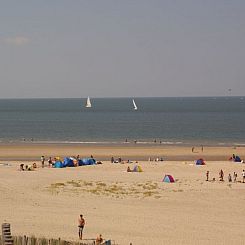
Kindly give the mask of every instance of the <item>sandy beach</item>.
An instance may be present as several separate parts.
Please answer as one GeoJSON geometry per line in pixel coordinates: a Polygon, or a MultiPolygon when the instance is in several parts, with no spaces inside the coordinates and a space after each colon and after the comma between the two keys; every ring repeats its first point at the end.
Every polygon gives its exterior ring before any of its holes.
{"type": "Polygon", "coordinates": [[[23,234],[56,238],[60,237],[67,240],[78,240],[77,218],[81,212],[87,222],[84,231],[84,239],[94,238],[101,233],[104,238],[116,240],[117,244],[126,245],[130,243],[139,245],[158,244],[245,244],[244,231],[245,226],[243,216],[245,199],[243,194],[245,189],[245,184],[241,183],[242,179],[241,171],[245,168],[245,164],[228,161],[229,157],[233,154],[239,155],[244,160],[245,147],[235,147],[205,146],[203,152],[200,146],[195,147],[194,153],[190,147],[153,145],[147,146],[132,145],[112,146],[104,146],[52,144],[23,144],[9,145],[0,145],[0,191],[1,195],[0,210],[0,221],[11,223],[13,236],[23,234]],[[78,154],[82,157],[88,157],[92,154],[97,160],[101,160],[104,164],[98,165],[58,169],[45,167],[41,169],[40,156],[44,155],[46,159],[50,156],[72,156],[78,154]],[[39,167],[33,171],[19,171],[19,163],[29,164],[35,161],[39,167]],[[111,156],[132,159],[134,163],[114,164],[109,162],[111,156]],[[141,173],[126,173],[127,166],[134,167],[136,159],[144,171],[141,173]],[[165,174],[171,174],[175,179],[176,183],[162,183],[165,174]],[[234,170],[238,175],[237,182],[230,183],[227,178],[229,173],[233,174],[234,170]],[[202,157],[207,161],[205,166],[196,166],[193,160],[202,157]],[[220,168],[224,170],[224,183],[218,180],[220,168]],[[148,161],[149,157],[153,158],[164,157],[164,162],[148,161]],[[210,171],[210,178],[216,181],[206,181],[206,171],[210,171]]]}

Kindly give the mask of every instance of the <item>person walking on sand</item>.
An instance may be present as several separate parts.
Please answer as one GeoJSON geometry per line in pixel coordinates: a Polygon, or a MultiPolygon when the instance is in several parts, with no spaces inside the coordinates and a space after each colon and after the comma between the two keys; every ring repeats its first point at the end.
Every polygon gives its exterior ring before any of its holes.
{"type": "Polygon", "coordinates": [[[242,173],[243,183],[245,183],[245,170],[243,170],[242,173]]]}
{"type": "Polygon", "coordinates": [[[44,156],[41,156],[41,160],[42,168],[44,168],[45,158],[44,156]]]}
{"type": "Polygon", "coordinates": [[[221,169],[219,173],[220,181],[221,181],[225,180],[223,179],[224,177],[224,173],[222,169],[221,169]]]}
{"type": "Polygon", "coordinates": [[[235,171],[233,174],[233,179],[235,183],[237,178],[237,173],[235,171]]]}
{"type": "Polygon", "coordinates": [[[232,177],[230,173],[229,173],[228,177],[228,181],[231,182],[232,182],[232,177]]]}
{"type": "Polygon", "coordinates": [[[85,221],[82,214],[81,213],[78,220],[79,234],[79,239],[83,240],[82,239],[83,231],[85,225],[85,221]]]}
{"type": "Polygon", "coordinates": [[[52,167],[53,165],[52,159],[53,158],[49,157],[48,162],[49,167],[52,167]]]}
{"type": "Polygon", "coordinates": [[[209,181],[209,171],[207,171],[206,174],[206,181],[209,181]]]}

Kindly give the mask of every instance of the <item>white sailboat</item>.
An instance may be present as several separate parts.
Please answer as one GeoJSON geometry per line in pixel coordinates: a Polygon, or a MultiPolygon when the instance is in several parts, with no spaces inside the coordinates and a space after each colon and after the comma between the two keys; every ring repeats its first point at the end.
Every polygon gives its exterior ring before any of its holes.
{"type": "Polygon", "coordinates": [[[91,108],[92,106],[91,102],[89,97],[88,96],[86,104],[86,108],[91,108]]]}
{"type": "Polygon", "coordinates": [[[134,110],[138,110],[138,108],[133,98],[133,102],[134,110]]]}

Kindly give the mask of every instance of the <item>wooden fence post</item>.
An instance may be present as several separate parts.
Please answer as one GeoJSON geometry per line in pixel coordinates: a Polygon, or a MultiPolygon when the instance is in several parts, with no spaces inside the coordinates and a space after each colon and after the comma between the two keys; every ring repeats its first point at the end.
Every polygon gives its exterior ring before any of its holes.
{"type": "Polygon", "coordinates": [[[10,226],[10,224],[8,223],[3,223],[2,226],[2,241],[3,245],[13,245],[13,239],[11,235],[10,226]]]}

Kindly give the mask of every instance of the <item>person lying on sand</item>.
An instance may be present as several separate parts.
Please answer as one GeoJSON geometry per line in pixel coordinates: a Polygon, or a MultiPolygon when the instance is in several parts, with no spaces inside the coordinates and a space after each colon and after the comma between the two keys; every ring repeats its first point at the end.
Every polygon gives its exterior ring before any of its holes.
{"type": "Polygon", "coordinates": [[[25,170],[29,171],[33,170],[32,167],[32,165],[25,165],[25,170]]]}

